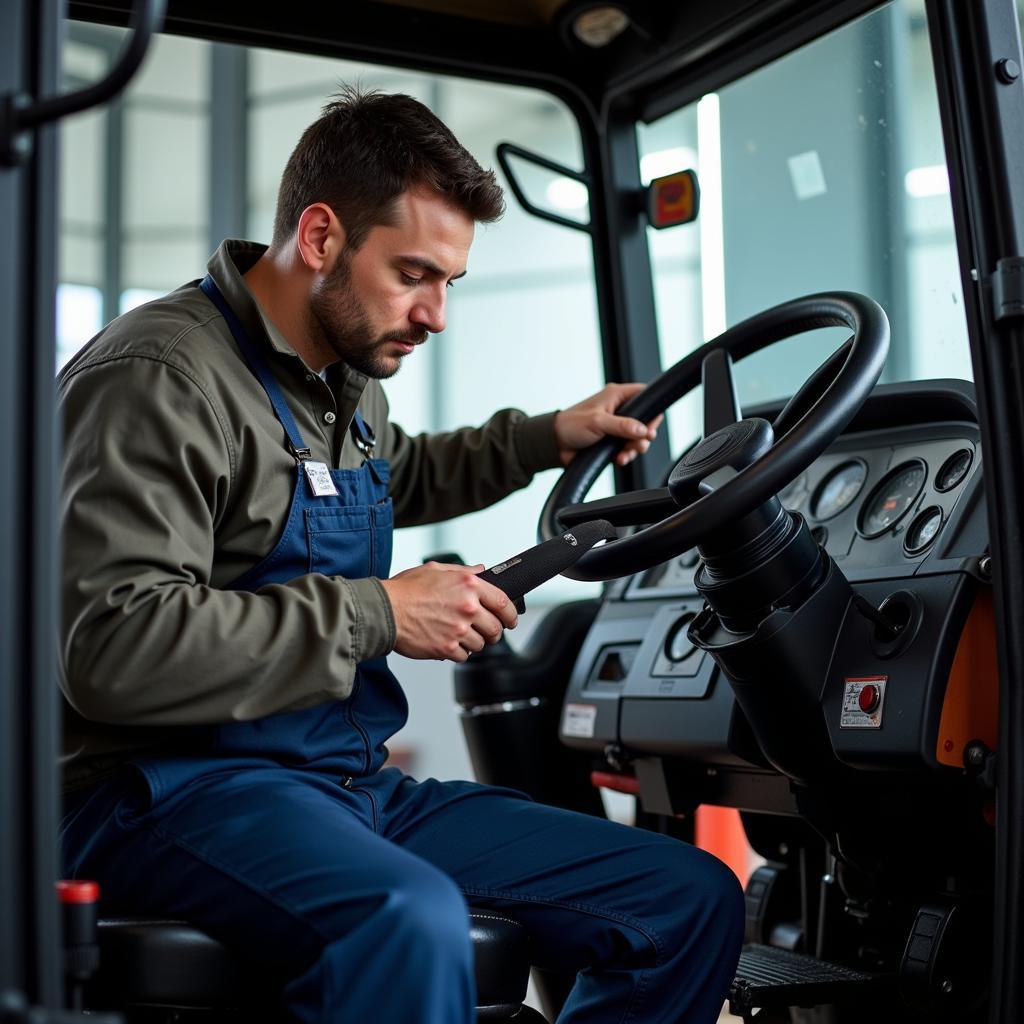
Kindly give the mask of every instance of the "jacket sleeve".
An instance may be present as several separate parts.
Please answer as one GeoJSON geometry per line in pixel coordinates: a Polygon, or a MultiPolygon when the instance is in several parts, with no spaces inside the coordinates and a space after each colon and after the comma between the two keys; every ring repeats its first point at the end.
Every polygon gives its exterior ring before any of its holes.
{"type": "Polygon", "coordinates": [[[63,540],[62,691],[76,711],[89,720],[113,724],[161,726],[212,723],[251,719],[349,695],[358,661],[386,653],[394,644],[394,623],[387,598],[377,579],[350,580],[313,574],[251,592],[218,589],[210,584],[218,523],[229,500],[236,455],[221,412],[201,383],[183,366],[153,358],[123,356],[74,370],[61,384],[61,404],[65,425],[61,513],[63,540]]]}
{"type": "Polygon", "coordinates": [[[386,451],[391,462],[391,481],[389,489],[394,503],[396,526],[409,526],[437,522],[487,507],[528,484],[536,472],[560,465],[554,431],[554,413],[531,417],[518,410],[506,409],[497,413],[479,428],[463,428],[444,433],[409,436],[397,424],[389,423],[386,451]]]}

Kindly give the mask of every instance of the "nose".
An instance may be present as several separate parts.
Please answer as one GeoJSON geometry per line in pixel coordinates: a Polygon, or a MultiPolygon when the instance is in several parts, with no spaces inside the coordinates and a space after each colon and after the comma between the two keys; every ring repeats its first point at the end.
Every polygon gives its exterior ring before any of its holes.
{"type": "Polygon", "coordinates": [[[426,329],[430,333],[437,334],[444,330],[446,323],[446,286],[442,283],[435,289],[431,289],[428,295],[420,295],[409,316],[411,322],[426,329]]]}

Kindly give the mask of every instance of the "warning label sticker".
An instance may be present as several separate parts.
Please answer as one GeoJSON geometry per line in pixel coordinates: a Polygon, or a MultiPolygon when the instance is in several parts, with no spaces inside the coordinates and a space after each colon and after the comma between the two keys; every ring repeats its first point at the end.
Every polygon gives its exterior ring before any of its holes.
{"type": "Polygon", "coordinates": [[[887,676],[876,676],[872,677],[845,678],[840,728],[876,729],[881,727],[884,707],[887,676]]]}
{"type": "Polygon", "coordinates": [[[595,705],[570,703],[565,706],[563,711],[562,728],[563,735],[584,738],[592,738],[594,734],[597,709],[595,705]]]}

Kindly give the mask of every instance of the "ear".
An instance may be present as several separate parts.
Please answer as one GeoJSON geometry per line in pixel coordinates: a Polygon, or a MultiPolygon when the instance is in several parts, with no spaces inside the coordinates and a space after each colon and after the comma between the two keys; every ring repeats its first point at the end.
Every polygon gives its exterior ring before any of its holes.
{"type": "Polygon", "coordinates": [[[345,233],[343,227],[331,208],[326,203],[316,203],[307,207],[300,216],[296,232],[296,244],[300,257],[307,268],[316,273],[329,273],[345,246],[345,233]]]}

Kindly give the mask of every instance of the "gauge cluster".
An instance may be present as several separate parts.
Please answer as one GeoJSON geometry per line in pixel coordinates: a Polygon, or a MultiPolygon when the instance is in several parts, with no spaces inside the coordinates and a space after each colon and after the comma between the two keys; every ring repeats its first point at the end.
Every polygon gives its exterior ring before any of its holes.
{"type": "Polygon", "coordinates": [[[888,432],[885,444],[873,443],[874,437],[848,438],[820,459],[806,472],[803,502],[781,495],[784,504],[804,515],[820,543],[845,568],[874,568],[920,562],[932,551],[944,533],[951,514],[979,460],[976,438],[965,435],[923,439],[918,431],[907,431],[906,442],[900,443],[899,432],[888,432]]]}
{"type": "MultiPolygon", "coordinates": [[[[817,541],[834,557],[848,575],[891,568],[908,575],[941,545],[940,540],[949,533],[951,515],[981,463],[976,431],[964,426],[946,425],[932,428],[910,427],[846,435],[778,495],[784,506],[803,515],[817,541]]],[[[696,549],[671,562],[653,568],[634,580],[629,590],[637,597],[654,589],[690,589],[698,560],[696,549]]]]}

